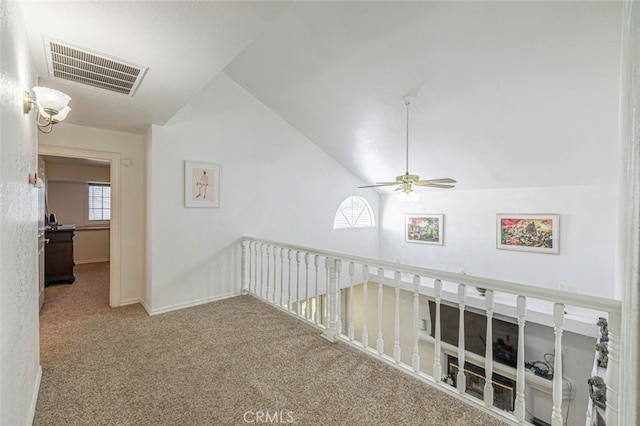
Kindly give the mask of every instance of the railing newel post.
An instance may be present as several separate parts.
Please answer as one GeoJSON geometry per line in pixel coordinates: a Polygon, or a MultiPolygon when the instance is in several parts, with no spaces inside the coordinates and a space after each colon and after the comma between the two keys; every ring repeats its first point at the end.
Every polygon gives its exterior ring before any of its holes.
{"type": "Polygon", "coordinates": [[[241,292],[244,296],[249,293],[250,277],[250,242],[244,239],[241,243],[241,292]]]}
{"type": "Polygon", "coordinates": [[[329,271],[329,288],[327,289],[328,307],[328,313],[327,326],[322,336],[329,341],[333,343],[337,341],[338,332],[337,327],[337,297],[339,277],[341,266],[341,262],[339,259],[331,258],[327,258],[327,260],[329,271]]]}

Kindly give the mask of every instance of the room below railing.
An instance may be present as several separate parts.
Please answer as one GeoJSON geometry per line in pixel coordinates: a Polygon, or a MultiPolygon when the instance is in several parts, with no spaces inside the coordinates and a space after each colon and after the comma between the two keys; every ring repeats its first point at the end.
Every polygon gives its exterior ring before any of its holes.
{"type": "Polygon", "coordinates": [[[251,294],[319,328],[326,339],[332,342],[343,341],[455,396],[467,403],[512,423],[566,425],[581,424],[592,425],[600,419],[610,426],[618,425],[618,407],[621,304],[616,300],[570,293],[527,285],[411,266],[313,249],[253,238],[242,238],[241,243],[241,276],[243,292],[251,294]],[[563,360],[568,353],[578,353],[589,360],[581,370],[563,360]],[[596,348],[606,338],[606,368],[598,367],[596,348]],[[606,402],[605,393],[600,382],[606,383],[606,402]],[[565,373],[570,368],[572,377],[565,373]]]}

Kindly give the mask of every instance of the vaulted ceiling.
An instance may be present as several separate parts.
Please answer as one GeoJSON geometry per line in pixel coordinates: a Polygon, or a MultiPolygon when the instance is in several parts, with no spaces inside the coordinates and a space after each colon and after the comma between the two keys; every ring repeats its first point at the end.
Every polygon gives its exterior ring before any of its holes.
{"type": "Polygon", "coordinates": [[[73,99],[69,123],[141,134],[151,124],[164,124],[217,74],[223,72],[365,182],[392,180],[405,169],[405,113],[402,97],[409,93],[417,98],[410,111],[410,171],[424,178],[456,177],[459,189],[588,184],[615,184],[617,171],[617,114],[619,98],[621,7],[619,2],[511,2],[257,1],[159,1],[43,2],[23,1],[22,5],[32,50],[42,84],[68,93],[73,99]],[[132,97],[48,76],[43,36],[149,67],[148,73],[132,97]]]}

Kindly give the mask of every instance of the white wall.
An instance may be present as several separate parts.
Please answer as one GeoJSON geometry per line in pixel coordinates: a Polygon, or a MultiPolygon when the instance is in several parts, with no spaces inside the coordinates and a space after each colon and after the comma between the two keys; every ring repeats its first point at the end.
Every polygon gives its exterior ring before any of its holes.
{"type": "Polygon", "coordinates": [[[18,3],[13,1],[0,0],[0,242],[0,425],[26,425],[32,422],[40,379],[38,328],[38,259],[37,255],[38,211],[38,191],[28,184],[28,173],[37,171],[37,143],[34,114],[24,115],[22,109],[22,99],[23,91],[35,86],[35,74],[25,34],[20,23],[24,21],[18,3]]]}
{"type": "Polygon", "coordinates": [[[87,183],[92,182],[108,183],[110,179],[110,167],[86,166],[81,166],[70,164],[61,164],[46,162],[46,174],[48,182],[47,191],[49,213],[55,213],[59,224],[76,224],[76,231],[74,237],[74,262],[78,264],[109,261],[110,253],[110,238],[109,223],[101,222],[88,222],[88,194],[87,183]]]}
{"type": "MultiPolygon", "coordinates": [[[[40,143],[51,149],[63,149],[68,148],[86,151],[113,153],[123,160],[120,170],[121,205],[119,214],[121,222],[119,256],[121,264],[121,276],[120,299],[116,304],[125,304],[139,301],[143,289],[144,277],[144,252],[145,248],[144,233],[144,217],[145,195],[143,141],[143,137],[139,135],[80,126],[63,123],[57,125],[53,133],[40,136],[40,143]]],[[[119,213],[112,211],[112,216],[119,213]]]]}
{"type": "Polygon", "coordinates": [[[562,283],[565,289],[572,292],[614,298],[617,189],[615,185],[591,185],[556,187],[507,189],[477,191],[437,190],[421,190],[422,197],[419,203],[399,203],[390,196],[384,199],[381,215],[381,255],[384,260],[395,260],[397,256],[402,263],[454,272],[464,269],[467,274],[555,289],[562,283]],[[496,250],[496,213],[549,213],[560,214],[560,255],[496,250]],[[439,246],[404,242],[404,222],[406,213],[444,213],[444,246],[439,246]]]}
{"type": "MultiPolygon", "coordinates": [[[[356,194],[356,187],[362,184],[329,156],[222,73],[164,127],[154,126],[148,145],[148,253],[150,264],[147,278],[151,291],[146,302],[148,309],[155,312],[226,296],[238,291],[237,285],[230,287],[212,281],[209,267],[216,253],[243,235],[247,235],[300,245],[368,256],[377,256],[378,228],[346,231],[332,231],[334,213],[347,196],[356,194]],[[183,193],[184,159],[219,163],[221,168],[220,209],[185,208],[183,193]]],[[[375,192],[369,192],[365,195],[377,215],[379,198],[375,192]]]]}

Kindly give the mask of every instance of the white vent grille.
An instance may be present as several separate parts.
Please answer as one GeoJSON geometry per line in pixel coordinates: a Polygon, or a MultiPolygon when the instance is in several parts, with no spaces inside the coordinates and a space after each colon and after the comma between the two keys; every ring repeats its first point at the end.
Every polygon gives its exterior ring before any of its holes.
{"type": "Polygon", "coordinates": [[[130,63],[100,53],[94,52],[49,39],[45,39],[45,44],[50,75],[56,77],[116,92],[133,96],[149,68],[130,63]]]}

